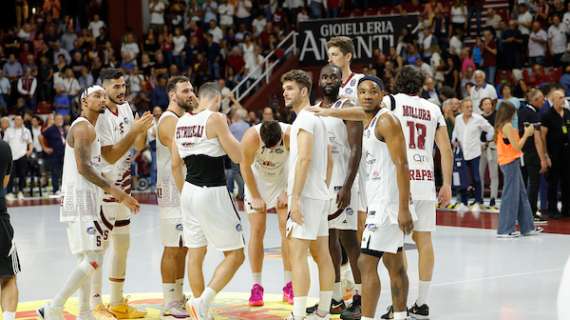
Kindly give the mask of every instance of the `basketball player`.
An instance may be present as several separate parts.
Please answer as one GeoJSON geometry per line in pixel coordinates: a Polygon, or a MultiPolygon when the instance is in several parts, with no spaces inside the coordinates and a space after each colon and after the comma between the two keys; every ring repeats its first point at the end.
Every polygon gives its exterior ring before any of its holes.
{"type": "Polygon", "coordinates": [[[18,291],[16,279],[16,274],[21,271],[19,259],[14,239],[14,232],[6,206],[5,195],[5,188],[9,182],[13,159],[10,145],[6,142],[0,139],[0,306],[3,312],[3,319],[8,320],[15,320],[18,301],[18,291]]]}
{"type": "Polygon", "coordinates": [[[71,125],[67,136],[64,160],[62,188],[63,198],[60,213],[60,221],[67,223],[67,232],[71,253],[77,256],[78,264],[73,271],[62,289],[52,301],[37,311],[41,319],[50,320],[64,320],[63,308],[66,301],[75,291],[79,290],[79,314],[78,319],[93,319],[89,302],[91,276],[101,265],[104,245],[113,226],[103,214],[101,210],[101,189],[112,196],[129,210],[137,212],[139,208],[139,203],[119,187],[108,181],[98,172],[101,159],[99,138],[94,127],[99,117],[105,110],[106,97],[105,90],[99,86],[91,86],[84,91],[81,96],[82,113],[71,125]]]}
{"type": "Polygon", "coordinates": [[[218,109],[223,98],[216,82],[208,82],[199,88],[199,103],[191,115],[187,113],[179,119],[176,128],[172,156],[172,170],[177,188],[181,193],[180,199],[183,219],[184,241],[188,248],[189,258],[188,273],[193,297],[188,304],[189,313],[194,320],[207,319],[210,305],[217,293],[224,288],[244,261],[244,244],[241,221],[227,189],[224,167],[224,158],[226,154],[236,163],[241,162],[241,149],[239,143],[230,132],[226,117],[220,113],[211,111],[214,107],[218,109]],[[225,259],[217,266],[211,281],[205,289],[202,269],[208,243],[224,253],[225,259]],[[187,171],[185,181],[182,173],[183,163],[187,171]]]}
{"type": "MultiPolygon", "coordinates": [[[[332,117],[323,117],[327,130],[329,142],[332,146],[333,168],[329,190],[333,197],[329,211],[329,248],[335,271],[335,280],[330,312],[332,314],[341,314],[346,308],[343,298],[340,269],[342,257],[341,244],[345,249],[349,259],[355,282],[356,292],[352,300],[351,312],[360,312],[360,306],[361,302],[360,295],[362,289],[360,273],[358,266],[358,259],[360,252],[360,247],[357,235],[358,184],[354,184],[357,174],[362,153],[362,139],[363,127],[361,121],[345,121],[332,117]]],[[[323,98],[318,105],[323,108],[339,108],[355,106],[351,100],[344,98],[338,99],[338,95],[341,84],[342,71],[335,64],[329,64],[321,69],[319,85],[323,98]]],[[[314,312],[317,306],[307,309],[308,313],[314,312]]]]}
{"type": "Polygon", "coordinates": [[[169,97],[169,104],[167,110],[163,112],[157,123],[157,195],[160,217],[160,228],[161,240],[164,247],[161,263],[161,270],[163,286],[163,317],[184,318],[189,317],[185,307],[185,298],[183,292],[183,284],[187,249],[183,244],[183,230],[182,215],[180,207],[180,197],[172,177],[171,160],[172,140],[174,136],[177,121],[183,115],[191,110],[197,102],[197,98],[194,93],[193,88],[188,78],[184,76],[175,76],[170,78],[167,84],[167,90],[169,97]]]}
{"type": "MultiPolygon", "coordinates": [[[[357,87],[358,81],[365,75],[360,73],[356,73],[351,70],[351,62],[355,52],[354,45],[351,38],[344,36],[338,36],[330,39],[327,43],[328,62],[337,66],[342,70],[342,82],[339,94],[340,99],[347,98],[351,100],[355,103],[358,101],[357,92],[357,87]]],[[[361,241],[366,217],[367,207],[365,190],[365,170],[364,161],[360,161],[359,174],[356,179],[358,187],[357,200],[358,205],[357,210],[358,211],[357,218],[357,239],[361,241]]],[[[348,265],[348,260],[346,256],[346,250],[343,250],[343,259],[341,269],[341,276],[345,285],[345,290],[352,289],[354,282],[353,275],[351,271],[352,265],[348,265]]]]}
{"type": "Polygon", "coordinates": [[[251,229],[249,243],[249,258],[253,281],[249,302],[249,306],[264,306],[263,296],[264,290],[261,279],[264,254],[263,240],[265,235],[267,209],[275,208],[278,215],[284,273],[283,302],[293,304],[293,294],[289,256],[285,239],[285,227],[287,216],[287,162],[289,155],[289,143],[290,125],[274,121],[265,121],[248,129],[242,138],[241,145],[243,154],[240,168],[245,184],[245,210],[248,214],[251,229]]]}
{"type": "Polygon", "coordinates": [[[287,232],[293,279],[294,300],[293,313],[287,318],[292,320],[311,319],[330,319],[329,315],[334,277],[334,270],[328,247],[328,211],[330,199],[328,188],[332,171],[332,159],[325,125],[322,119],[305,110],[310,104],[309,97],[312,83],[308,74],[301,70],[291,70],[283,75],[281,79],[286,107],[294,109],[297,116],[291,128],[288,181],[289,208],[290,212],[287,222],[287,232]],[[306,317],[307,296],[310,284],[310,278],[306,254],[309,249],[313,258],[317,264],[319,273],[320,298],[318,310],[306,317]]]}
{"type": "Polygon", "coordinates": [[[359,104],[363,107],[339,109],[310,108],[321,116],[333,116],[355,120],[362,119],[365,125],[363,140],[367,176],[366,181],[366,190],[368,206],[368,215],[361,245],[361,254],[359,260],[359,266],[362,273],[363,290],[362,295],[362,314],[343,314],[341,319],[357,319],[370,320],[374,319],[376,308],[380,294],[380,281],[377,270],[379,261],[381,258],[390,275],[394,308],[393,319],[407,319],[407,307],[408,279],[404,264],[403,245],[404,235],[412,232],[415,214],[410,205],[410,182],[405,140],[399,120],[388,109],[381,109],[384,88],[381,80],[374,76],[365,76],[359,80],[358,88],[359,104]],[[358,116],[354,117],[346,116],[359,109],[358,116]]]}
{"type": "MultiPolygon", "coordinates": [[[[147,130],[153,125],[153,115],[148,111],[139,119],[135,121],[132,109],[126,100],[126,84],[121,69],[109,68],[101,70],[100,77],[108,99],[104,111],[96,125],[97,135],[101,142],[102,174],[125,192],[130,194],[131,188],[131,174],[130,170],[131,160],[130,152],[133,145],[138,152],[145,148],[147,130]]],[[[110,234],[110,242],[112,247],[111,268],[109,277],[110,295],[110,301],[108,309],[103,306],[101,297],[102,275],[100,267],[93,278],[93,283],[91,303],[94,308],[94,314],[96,318],[108,319],[110,313],[117,319],[143,318],[146,313],[137,310],[127,304],[127,300],[123,296],[123,291],[126,269],[126,262],[130,241],[130,212],[127,207],[120,203],[111,194],[105,193],[103,197],[102,209],[105,217],[114,217],[114,225],[110,234]]]]}

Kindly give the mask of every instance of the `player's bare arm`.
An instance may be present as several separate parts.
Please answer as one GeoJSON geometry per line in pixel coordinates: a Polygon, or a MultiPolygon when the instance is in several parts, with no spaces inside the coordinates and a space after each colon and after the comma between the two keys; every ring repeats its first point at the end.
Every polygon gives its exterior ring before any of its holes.
{"type": "Polygon", "coordinates": [[[293,221],[299,224],[303,224],[303,214],[300,207],[300,199],[305,184],[312,158],[312,152],[314,141],[313,135],[302,129],[300,129],[297,136],[298,146],[297,162],[294,164],[289,164],[295,166],[294,182],[293,183],[292,194],[291,217],[293,221]]]}
{"type": "Polygon", "coordinates": [[[217,137],[224,150],[230,158],[234,163],[240,163],[242,159],[241,148],[239,143],[231,133],[228,126],[227,121],[225,116],[220,113],[213,113],[208,120],[208,129],[206,130],[212,129],[212,138],[217,137]]]}
{"type": "Polygon", "coordinates": [[[254,127],[250,127],[245,133],[241,140],[242,161],[240,165],[240,170],[245,183],[250,191],[252,197],[251,204],[254,209],[260,212],[266,212],[266,204],[260,194],[251,166],[254,163],[257,149],[259,148],[260,140],[254,127]]]}
{"type": "Polygon", "coordinates": [[[183,186],[185,180],[183,174],[183,169],[185,165],[179,154],[178,149],[176,144],[173,140],[171,143],[171,160],[172,174],[177,188],[179,192],[182,192],[183,186]]]}
{"type": "MultiPolygon", "coordinates": [[[[173,142],[173,138],[175,133],[177,121],[176,117],[165,117],[160,123],[157,129],[157,134],[159,138],[160,142],[164,144],[164,146],[171,146],[173,142]]],[[[168,150],[172,153],[171,149],[168,150]]]]}
{"type": "Polygon", "coordinates": [[[326,183],[327,187],[330,187],[330,183],[331,181],[334,163],[332,153],[332,145],[328,145],[327,148],[327,159],[326,178],[326,183]]]}
{"type": "Polygon", "coordinates": [[[447,132],[447,128],[440,126],[436,132],[435,141],[437,146],[440,151],[441,157],[441,164],[443,176],[443,184],[439,191],[438,200],[443,207],[449,204],[452,195],[451,190],[451,184],[453,168],[453,158],[450,140],[447,132]]]}
{"type": "Polygon", "coordinates": [[[111,145],[101,147],[101,152],[102,156],[108,163],[113,164],[121,158],[133,145],[138,136],[145,134],[148,129],[152,126],[153,122],[153,115],[149,112],[145,112],[141,118],[135,120],[131,129],[117,144],[111,145]]]}
{"type": "Polygon", "coordinates": [[[306,109],[312,112],[319,116],[327,116],[339,118],[348,121],[366,121],[366,114],[363,108],[359,106],[355,106],[344,108],[323,108],[316,106],[311,106],[306,109]]]}
{"type": "Polygon", "coordinates": [[[413,222],[409,208],[410,202],[410,190],[409,169],[407,159],[407,153],[405,139],[399,122],[397,118],[390,114],[383,114],[379,119],[376,124],[375,132],[377,137],[382,137],[387,145],[391,158],[396,168],[397,184],[399,192],[399,206],[398,221],[400,228],[405,234],[409,234],[413,229],[413,222]]]}
{"type": "MultiPolygon", "coordinates": [[[[351,200],[351,192],[358,170],[362,154],[362,147],[363,125],[362,121],[346,121],[347,133],[350,150],[350,154],[348,163],[349,165],[349,170],[342,187],[338,194],[336,199],[338,208],[343,209],[349,205],[351,200]]],[[[343,107],[352,107],[353,105],[347,102],[343,107]]]]}
{"type": "Polygon", "coordinates": [[[138,212],[140,206],[136,200],[118,188],[111,184],[94,170],[91,164],[91,145],[96,136],[94,128],[86,123],[79,123],[71,129],[70,136],[70,145],[73,146],[79,174],[86,178],[90,182],[94,184],[113,196],[122,203],[134,212],[138,212]]]}

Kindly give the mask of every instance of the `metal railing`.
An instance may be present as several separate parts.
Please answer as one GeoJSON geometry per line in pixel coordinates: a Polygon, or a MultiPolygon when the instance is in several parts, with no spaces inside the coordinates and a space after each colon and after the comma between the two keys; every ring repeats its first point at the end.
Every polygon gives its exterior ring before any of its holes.
{"type": "Polygon", "coordinates": [[[265,57],[263,61],[252,70],[233,88],[232,92],[235,96],[237,100],[241,102],[243,98],[247,97],[252,91],[260,85],[267,84],[269,81],[273,70],[277,65],[286,60],[288,56],[296,54],[296,42],[297,32],[292,31],[278,44],[276,48],[265,57]],[[283,57],[277,57],[277,52],[283,50],[283,57]]]}

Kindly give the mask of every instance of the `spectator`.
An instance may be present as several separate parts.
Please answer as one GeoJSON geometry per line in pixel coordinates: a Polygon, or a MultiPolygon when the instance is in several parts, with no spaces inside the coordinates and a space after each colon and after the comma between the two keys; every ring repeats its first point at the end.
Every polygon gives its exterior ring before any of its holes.
{"type": "Polygon", "coordinates": [[[533,138],[528,140],[522,149],[523,153],[523,160],[522,173],[524,183],[527,189],[529,202],[534,218],[536,224],[545,222],[542,218],[537,215],[538,209],[538,198],[540,182],[540,174],[544,174],[550,166],[550,161],[547,156],[541,134],[541,119],[539,111],[543,106],[545,101],[543,93],[538,89],[531,89],[527,96],[528,103],[518,110],[518,124],[519,134],[524,133],[525,124],[529,124],[534,126],[534,130],[533,138]]]}
{"type": "MultiPolygon", "coordinates": [[[[491,85],[486,82],[485,73],[480,70],[476,70],[474,73],[475,87],[474,85],[469,93],[474,106],[479,106],[482,99],[487,98],[491,98],[494,104],[498,98],[497,94],[495,89],[493,85],[491,85]]],[[[478,107],[474,112],[480,115],[481,111],[478,107]]]]}
{"type": "Polygon", "coordinates": [[[183,67],[183,60],[184,62],[183,55],[183,51],[186,45],[187,41],[187,40],[186,36],[182,33],[182,29],[180,27],[176,27],[178,28],[175,28],[175,33],[173,38],[172,39],[174,46],[173,51],[173,55],[174,63],[179,66],[183,67]]]}
{"type": "Polygon", "coordinates": [[[77,39],[77,35],[74,31],[72,26],[68,26],[65,31],[61,37],[60,41],[61,43],[62,49],[69,53],[71,51],[74,49],[74,44],[77,39]]]}
{"type": "Polygon", "coordinates": [[[1,138],[4,139],[5,134],[8,129],[10,126],[10,118],[6,117],[2,117],[1,119],[0,117],[0,130],[1,138]]]}
{"type": "Polygon", "coordinates": [[[30,131],[23,126],[23,120],[21,116],[17,115],[14,119],[14,127],[8,128],[6,131],[3,139],[9,144],[12,152],[13,160],[13,173],[10,178],[10,182],[8,186],[6,198],[9,202],[15,200],[14,191],[14,181],[16,177],[18,180],[18,192],[17,196],[18,200],[23,200],[23,194],[26,182],[27,164],[27,159],[32,153],[32,139],[30,131]]]}
{"type": "Polygon", "coordinates": [[[429,76],[426,76],[422,90],[421,95],[421,97],[439,106],[441,105],[441,103],[439,99],[439,94],[435,87],[435,83],[433,78],[429,76]]]}
{"type": "Polygon", "coordinates": [[[263,122],[276,120],[275,119],[274,112],[272,108],[270,107],[266,107],[263,109],[262,120],[263,122]]]}
{"type": "MultiPolygon", "coordinates": [[[[464,161],[470,172],[475,190],[475,201],[471,209],[472,211],[476,212],[480,211],[480,207],[483,203],[481,185],[481,179],[479,173],[481,150],[480,136],[484,131],[487,141],[492,140],[494,129],[481,115],[473,112],[473,101],[465,98],[462,102],[462,113],[456,117],[454,130],[452,136],[452,141],[462,149],[464,161]]],[[[463,190],[461,200],[464,205],[468,205],[468,196],[465,189],[463,190]]]]}
{"type": "MultiPolygon", "coordinates": [[[[247,117],[247,112],[244,108],[239,108],[233,112],[231,120],[230,131],[237,141],[241,141],[245,131],[251,126],[245,121],[247,117]]],[[[238,194],[235,199],[243,200],[244,192],[244,183],[240,171],[239,164],[234,163],[232,162],[230,171],[227,180],[229,193],[233,195],[234,187],[234,183],[238,183],[238,194]]]]}
{"type": "Polygon", "coordinates": [[[496,137],[498,160],[504,176],[504,182],[501,199],[501,206],[499,216],[499,224],[497,232],[497,238],[515,238],[522,234],[526,236],[536,234],[541,232],[543,228],[535,228],[529,203],[521,173],[521,169],[520,159],[522,155],[521,151],[527,139],[533,135],[534,131],[533,126],[527,126],[522,137],[519,141],[518,131],[511,126],[512,118],[516,111],[514,107],[507,102],[502,102],[497,114],[496,123],[495,127],[497,132],[496,137]],[[520,228],[520,232],[515,230],[516,221],[518,221],[520,228]]]}
{"type": "Polygon", "coordinates": [[[11,99],[11,86],[10,82],[8,78],[4,76],[4,72],[3,69],[0,69],[0,116],[7,114],[8,110],[8,103],[10,103],[11,99]]]}
{"type": "Polygon", "coordinates": [[[81,88],[81,89],[85,89],[93,85],[95,81],[87,66],[82,66],[80,70],[80,75],[78,79],[78,82],[81,88]]]}
{"type": "Polygon", "coordinates": [[[541,131],[543,139],[546,143],[547,156],[552,163],[547,175],[548,187],[548,211],[550,217],[555,218],[562,216],[566,217],[570,216],[570,168],[567,163],[570,163],[570,136],[568,129],[570,126],[570,111],[564,107],[565,103],[564,92],[558,89],[553,91],[550,96],[552,107],[542,115],[541,120],[542,129],[541,131]],[[559,184],[561,191],[562,207],[560,213],[558,210],[558,190],[559,184]]]}
{"type": "Polygon", "coordinates": [[[65,61],[65,64],[69,64],[71,61],[71,57],[68,51],[63,48],[60,47],[60,45],[59,41],[55,41],[52,45],[53,61],[54,64],[58,64],[59,60],[59,56],[62,55],[65,61]]]}
{"type": "Polygon", "coordinates": [[[128,33],[125,37],[125,39],[121,47],[121,54],[123,67],[124,66],[128,68],[133,67],[137,65],[137,59],[140,52],[138,45],[135,39],[134,34],[128,33]]]}
{"type": "Polygon", "coordinates": [[[47,166],[51,174],[52,192],[55,196],[60,194],[60,183],[62,176],[64,158],[65,146],[66,132],[64,128],[64,119],[62,115],[55,115],[53,124],[45,129],[42,134],[40,141],[42,144],[46,157],[47,166]]]}
{"type": "Polygon", "coordinates": [[[533,17],[529,10],[528,5],[526,2],[522,2],[520,3],[519,4],[519,13],[517,19],[518,24],[519,26],[519,30],[522,34],[523,38],[528,39],[530,32],[531,26],[532,28],[533,17]]]}
{"type": "Polygon", "coordinates": [[[548,42],[549,48],[553,58],[553,63],[555,67],[559,67],[562,65],[561,61],[562,55],[566,52],[567,44],[567,39],[566,34],[568,31],[561,22],[559,16],[553,16],[552,19],[553,24],[548,28],[548,42]]]}
{"type": "Polygon", "coordinates": [[[310,9],[310,16],[313,18],[318,19],[323,17],[323,12],[324,8],[323,5],[325,0],[308,0],[308,4],[310,9]]]}
{"type": "Polygon", "coordinates": [[[518,22],[515,20],[509,20],[509,28],[502,32],[501,36],[502,50],[502,65],[509,69],[518,68],[522,66],[522,53],[524,42],[524,37],[519,28],[518,27],[518,22]]]}
{"type": "Polygon", "coordinates": [[[10,54],[8,60],[4,65],[3,68],[3,72],[6,77],[12,82],[14,82],[18,80],[23,74],[23,70],[22,66],[19,61],[17,61],[15,56],[14,54],[10,54]]]}
{"type": "Polygon", "coordinates": [[[257,17],[253,20],[252,24],[253,28],[254,36],[259,36],[264,29],[267,23],[267,21],[262,13],[259,13],[257,17]]]}
{"type": "Polygon", "coordinates": [[[71,68],[67,67],[64,72],[64,76],[61,80],[61,85],[63,89],[63,92],[67,95],[72,99],[78,95],[81,89],[81,88],[77,79],[76,79],[74,74],[71,68]]]}
{"type": "Polygon", "coordinates": [[[502,17],[492,8],[491,8],[487,11],[487,15],[485,25],[486,28],[490,28],[494,31],[498,30],[500,25],[502,21],[502,17]]]}
{"type": "Polygon", "coordinates": [[[456,118],[459,113],[461,102],[458,98],[451,98],[444,101],[442,105],[442,111],[445,119],[449,137],[451,141],[455,123],[456,118]]]}
{"type": "Polygon", "coordinates": [[[247,117],[248,117],[247,122],[252,126],[259,124],[260,122],[259,118],[256,112],[252,110],[248,112],[247,117]]]}
{"type": "Polygon", "coordinates": [[[463,0],[454,0],[452,5],[450,15],[451,13],[451,24],[454,32],[459,30],[464,31],[466,26],[467,8],[465,5],[463,0]]]}
{"type": "Polygon", "coordinates": [[[26,106],[28,110],[35,111],[35,98],[34,96],[36,91],[37,85],[37,80],[33,73],[36,70],[27,69],[25,75],[18,80],[17,86],[18,92],[22,98],[24,98],[26,102],[26,106]]]}
{"type": "Polygon", "coordinates": [[[485,72],[487,81],[493,85],[495,82],[495,76],[497,67],[497,48],[496,41],[493,34],[490,30],[485,30],[483,34],[483,39],[481,47],[483,62],[482,66],[485,72]]]}
{"type": "Polygon", "coordinates": [[[209,32],[212,36],[215,43],[220,44],[222,39],[224,38],[224,36],[223,32],[217,24],[215,20],[211,20],[209,23],[210,28],[209,32]]]}
{"type": "Polygon", "coordinates": [[[481,21],[484,2],[483,2],[479,0],[467,0],[468,15],[467,18],[467,34],[471,34],[471,21],[474,16],[476,20],[477,28],[476,34],[478,37],[481,33],[481,21]]]}
{"type": "Polygon", "coordinates": [[[437,43],[437,38],[433,35],[433,31],[431,25],[430,27],[426,27],[424,30],[424,37],[422,41],[422,47],[423,57],[424,61],[429,62],[431,58],[432,54],[432,46],[437,43]]]}
{"type": "Polygon", "coordinates": [[[423,59],[418,58],[415,60],[415,64],[418,69],[423,73],[425,77],[432,77],[434,76],[434,72],[431,66],[427,63],[422,60],[423,59]]]}
{"type": "Polygon", "coordinates": [[[40,140],[43,122],[37,115],[33,115],[31,121],[31,125],[29,129],[31,133],[32,138],[32,142],[33,152],[38,155],[43,151],[43,149],[40,140]]]}
{"type": "Polygon", "coordinates": [[[91,32],[94,38],[98,38],[99,37],[101,33],[101,29],[105,27],[105,23],[104,22],[100,20],[100,18],[98,14],[93,15],[93,19],[89,24],[88,28],[91,32]]]}
{"type": "MultiPolygon", "coordinates": [[[[496,145],[493,139],[487,139],[487,135],[484,133],[480,135],[481,143],[481,155],[479,171],[482,183],[481,188],[482,194],[482,198],[484,198],[485,183],[485,174],[488,167],[489,171],[490,183],[490,197],[489,206],[491,210],[496,210],[496,200],[498,196],[499,178],[498,174],[497,155],[496,145]]],[[[494,126],[496,114],[494,105],[490,98],[485,98],[481,100],[480,108],[482,111],[482,117],[492,126],[494,126]]]]}
{"type": "Polygon", "coordinates": [[[164,18],[164,14],[166,7],[163,1],[161,0],[150,0],[149,6],[150,18],[150,23],[151,27],[157,29],[162,26],[163,26],[165,22],[164,18]]]}
{"type": "Polygon", "coordinates": [[[250,24],[251,16],[251,10],[253,6],[252,2],[249,0],[238,0],[237,3],[236,13],[235,15],[237,19],[237,23],[238,25],[245,24],[243,25],[248,25],[250,24]]]}
{"type": "Polygon", "coordinates": [[[234,22],[234,16],[235,8],[233,4],[227,0],[221,0],[219,5],[218,8],[218,12],[220,16],[220,25],[224,28],[228,28],[232,26],[234,22]]]}
{"type": "Polygon", "coordinates": [[[208,23],[213,20],[216,20],[217,16],[217,12],[218,6],[217,1],[209,0],[207,0],[203,3],[202,8],[203,13],[204,11],[204,16],[203,21],[207,23],[208,23]]]}
{"type": "Polygon", "coordinates": [[[532,31],[530,34],[528,44],[528,52],[529,60],[530,64],[537,64],[544,65],[545,61],[546,49],[548,42],[548,36],[546,32],[542,29],[540,23],[536,21],[532,23],[532,31]]]}
{"type": "Polygon", "coordinates": [[[339,13],[340,15],[342,1],[340,0],[327,0],[327,17],[330,18],[335,18],[339,17],[339,13]]]}
{"type": "Polygon", "coordinates": [[[168,106],[168,97],[166,87],[168,76],[163,75],[158,78],[158,84],[154,88],[151,93],[151,97],[150,102],[152,107],[160,107],[164,109],[168,106]]]}

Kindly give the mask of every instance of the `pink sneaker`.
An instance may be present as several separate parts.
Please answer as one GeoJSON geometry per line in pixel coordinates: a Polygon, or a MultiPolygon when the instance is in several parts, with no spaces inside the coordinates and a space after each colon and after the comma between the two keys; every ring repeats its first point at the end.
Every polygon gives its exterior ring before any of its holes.
{"type": "Polygon", "coordinates": [[[290,280],[283,288],[283,299],[282,301],[292,305],[294,300],[294,295],[292,286],[292,282],[290,280]]]}
{"type": "Polygon", "coordinates": [[[251,295],[249,299],[249,306],[256,306],[254,307],[262,306],[264,305],[263,296],[264,292],[264,288],[260,285],[255,283],[251,290],[251,295]]]}

